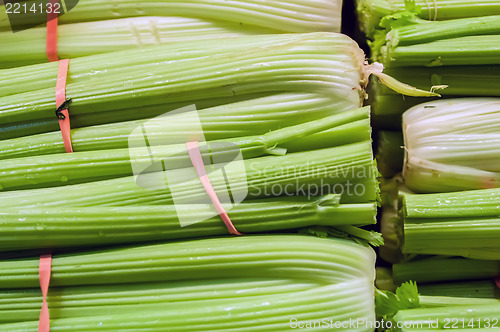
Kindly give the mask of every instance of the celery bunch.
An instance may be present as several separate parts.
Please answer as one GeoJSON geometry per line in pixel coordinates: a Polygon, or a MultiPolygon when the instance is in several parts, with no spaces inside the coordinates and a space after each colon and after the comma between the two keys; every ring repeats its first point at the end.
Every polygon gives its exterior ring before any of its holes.
{"type": "MultiPolygon", "coordinates": [[[[60,17],[58,22],[63,25],[70,23],[85,22],[145,16],[173,16],[202,19],[211,22],[217,22],[239,24],[249,29],[262,28],[272,29],[283,32],[295,32],[331,31],[336,32],[340,31],[342,0],[311,0],[306,2],[299,0],[292,0],[284,2],[264,2],[257,0],[239,0],[235,1],[215,0],[190,0],[186,1],[162,0],[151,0],[136,2],[128,0],[86,0],[80,2],[71,10],[60,17]]],[[[5,14],[5,7],[1,7],[0,14],[3,18],[0,22],[0,30],[10,30],[8,21],[5,14]]],[[[16,18],[19,26],[31,24],[33,19],[29,14],[16,18]]],[[[28,1],[19,1],[22,7],[26,2],[28,7],[32,4],[28,1]]]]}
{"type": "Polygon", "coordinates": [[[500,244],[498,240],[500,233],[500,220],[498,212],[498,208],[500,201],[500,189],[481,190],[435,194],[404,194],[402,198],[401,211],[401,217],[404,224],[404,239],[403,252],[418,254],[435,254],[455,256],[461,256],[480,259],[500,260],[500,244]]]}
{"type": "MultiPolygon", "coordinates": [[[[51,328],[63,331],[97,331],[105,327],[114,331],[122,327],[148,329],[152,331],[163,331],[167,328],[176,331],[205,331],[209,329],[225,330],[236,324],[243,330],[288,330],[292,317],[301,321],[326,319],[336,321],[363,319],[371,322],[375,319],[373,286],[375,253],[370,248],[348,240],[338,239],[323,239],[305,236],[269,235],[200,240],[55,256],[53,260],[51,292],[48,298],[49,308],[54,308],[51,314],[51,328]]],[[[3,313],[1,329],[11,331],[30,331],[38,324],[36,301],[40,299],[36,292],[27,288],[38,286],[38,259],[0,261],[0,288],[9,290],[1,291],[0,309],[3,313]]]]}
{"type": "Polygon", "coordinates": [[[403,114],[403,131],[405,142],[405,162],[403,173],[406,185],[415,192],[443,192],[473,189],[494,188],[500,186],[500,100],[495,98],[468,98],[437,101],[417,105],[403,114]]]}

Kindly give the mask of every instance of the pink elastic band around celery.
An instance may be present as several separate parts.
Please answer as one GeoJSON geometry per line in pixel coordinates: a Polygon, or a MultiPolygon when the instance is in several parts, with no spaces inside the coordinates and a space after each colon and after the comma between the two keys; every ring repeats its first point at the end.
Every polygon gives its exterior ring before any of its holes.
{"type": "MultiPolygon", "coordinates": [[[[55,95],[56,101],[56,107],[59,108],[66,100],[66,87],[67,75],[69,67],[69,59],[59,60],[59,66],[57,79],[56,86],[56,91],[55,95]]],[[[65,149],[66,152],[69,153],[73,152],[71,137],[69,112],[67,108],[60,112],[64,115],[64,119],[59,119],[59,124],[62,136],[65,149]]]]}
{"type": "Polygon", "coordinates": [[[206,173],[205,168],[201,154],[198,146],[198,142],[197,141],[193,142],[186,142],[189,156],[194,167],[202,184],[217,212],[221,217],[229,232],[233,235],[243,235],[235,227],[231,221],[227,213],[223,207],[206,173]]]}
{"type": "Polygon", "coordinates": [[[500,289],[500,277],[499,277],[495,279],[495,282],[498,288],[500,289]]]}
{"type": "Polygon", "coordinates": [[[39,276],[40,286],[42,293],[43,298],[42,307],[40,315],[39,322],[38,332],[50,332],[50,319],[47,301],[47,297],[50,281],[51,275],[51,271],[52,257],[50,253],[46,255],[41,255],[39,263],[39,276]]]}
{"type": "MultiPolygon", "coordinates": [[[[57,39],[58,17],[58,13],[55,12],[55,10],[50,10],[52,11],[47,10],[47,26],[46,47],[46,51],[47,57],[50,62],[58,61],[59,60],[57,48],[57,39]]],[[[58,0],[50,0],[51,7],[50,8],[54,9],[56,3],[59,3],[58,0]]]]}

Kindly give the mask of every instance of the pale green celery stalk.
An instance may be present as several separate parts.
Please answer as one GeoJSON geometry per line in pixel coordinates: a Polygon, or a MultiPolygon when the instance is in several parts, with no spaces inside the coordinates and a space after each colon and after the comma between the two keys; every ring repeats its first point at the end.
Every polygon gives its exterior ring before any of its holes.
{"type": "MultiPolygon", "coordinates": [[[[51,286],[122,284],[132,282],[138,282],[202,280],[224,278],[291,278],[329,284],[339,284],[359,278],[373,284],[375,252],[369,247],[360,245],[348,240],[295,235],[250,235],[241,237],[205,239],[125,248],[111,249],[73,254],[54,255],[52,262],[52,271],[51,286]]],[[[0,261],[0,288],[5,289],[38,287],[38,256],[31,259],[13,259],[0,261]]],[[[374,294],[364,294],[370,298],[374,294]]]]}
{"type": "MultiPolygon", "coordinates": [[[[170,103],[247,94],[292,91],[327,93],[343,101],[352,103],[353,108],[359,107],[364,93],[361,82],[364,71],[364,55],[355,42],[343,35],[332,33],[312,33],[289,35],[267,35],[225,39],[218,43],[204,41],[197,43],[188,42],[106,54],[74,59],[70,66],[66,96],[72,99],[70,110],[71,115],[92,114],[122,109],[130,109],[162,104],[166,101],[170,103]]],[[[0,84],[9,86],[0,99],[0,119],[4,126],[24,121],[41,120],[54,116],[54,95],[53,86],[58,68],[51,63],[23,67],[13,70],[4,70],[0,72],[3,80],[0,84]],[[16,94],[9,94],[16,91],[26,91],[16,94]],[[18,90],[11,90],[15,84],[18,90]]]]}
{"type": "MultiPolygon", "coordinates": [[[[451,306],[436,308],[422,308],[401,310],[394,316],[393,321],[401,323],[401,326],[407,326],[415,328],[420,328],[432,330],[441,330],[453,326],[458,330],[475,328],[485,328],[486,321],[489,320],[489,329],[495,325],[498,327],[498,322],[500,319],[500,303],[496,304],[488,304],[478,305],[472,304],[461,306],[451,306]]],[[[394,331],[407,331],[405,327],[398,329],[394,331]]]]}
{"type": "MultiPolygon", "coordinates": [[[[327,149],[293,153],[282,156],[270,156],[244,160],[243,165],[246,171],[246,179],[242,177],[239,167],[227,167],[225,171],[226,176],[234,180],[231,184],[232,195],[246,195],[247,199],[275,196],[342,194],[341,202],[348,203],[375,201],[378,194],[377,173],[373,161],[370,141],[366,141],[327,149]]],[[[129,205],[172,204],[171,189],[176,191],[176,204],[184,202],[192,203],[207,200],[206,194],[197,177],[191,174],[193,168],[187,168],[188,173],[181,173],[189,178],[177,178],[175,183],[166,183],[166,178],[162,172],[143,174],[139,186],[134,176],[61,187],[13,191],[0,194],[0,203],[1,207],[56,206],[129,205]]],[[[211,172],[209,178],[216,191],[227,190],[227,180],[222,172],[211,172]]]]}
{"type": "MultiPolygon", "coordinates": [[[[442,67],[425,68],[419,67],[387,68],[385,73],[399,80],[423,90],[429,89],[433,86],[439,86],[446,85],[447,87],[438,91],[443,96],[485,96],[500,97],[500,81],[498,78],[500,75],[500,66],[446,66],[442,67]]],[[[376,93],[393,95],[395,93],[381,84],[377,85],[376,93]]],[[[408,107],[416,105],[408,101],[412,99],[422,102],[422,99],[412,98],[405,98],[408,107]]],[[[380,111],[396,111],[389,103],[380,111]]],[[[374,113],[379,113],[379,108],[374,108],[374,113]]],[[[399,101],[404,99],[400,96],[397,96],[399,101]]],[[[375,96],[376,100],[380,96],[375,96]]]]}
{"type": "Polygon", "coordinates": [[[434,296],[442,296],[466,298],[500,299],[500,288],[496,285],[494,280],[486,280],[484,281],[451,282],[431,284],[422,284],[418,287],[421,295],[434,296]]]}
{"type": "MultiPolygon", "coordinates": [[[[313,0],[309,1],[295,0],[263,3],[257,0],[234,1],[230,2],[222,0],[193,0],[180,2],[172,0],[163,1],[155,0],[142,1],[138,3],[128,0],[85,0],[60,18],[60,24],[115,19],[140,16],[172,16],[195,17],[212,21],[225,21],[239,24],[250,29],[255,29],[254,25],[286,32],[340,31],[342,1],[338,0],[313,0]]],[[[33,19],[29,14],[16,19],[19,25],[27,26],[33,19]]],[[[0,30],[11,30],[6,16],[0,23],[0,30]]],[[[3,6],[0,15],[5,16],[5,10],[3,6]]],[[[26,2],[30,5],[29,1],[20,1],[21,5],[26,2]]]]}
{"type": "Polygon", "coordinates": [[[500,188],[490,189],[447,193],[416,195],[402,193],[402,212],[404,217],[410,219],[425,219],[454,218],[493,217],[498,215],[498,205],[500,198],[500,188]]]}
{"type": "Polygon", "coordinates": [[[455,281],[487,279],[493,279],[500,275],[500,261],[467,259],[463,258],[441,258],[437,257],[397,264],[393,265],[393,275],[396,285],[405,281],[412,280],[418,283],[429,283],[445,281],[448,282],[455,281]]]}
{"type": "MultiPolygon", "coordinates": [[[[352,110],[352,106],[347,103],[337,102],[332,98],[323,95],[302,93],[290,93],[264,97],[203,109],[197,111],[206,141],[261,134],[287,126],[297,125],[302,122],[310,121],[330,115],[352,110]]],[[[72,145],[75,152],[123,148],[128,147],[128,138],[134,138],[134,130],[148,120],[139,120],[75,129],[71,130],[72,145]]],[[[59,153],[65,153],[60,131],[50,133],[28,136],[7,140],[0,140],[0,159],[5,159],[59,153]]],[[[165,124],[161,121],[149,121],[147,126],[153,129],[151,134],[155,140],[160,140],[173,143],[183,143],[180,137],[192,127],[192,121],[177,116],[170,119],[176,123],[167,131],[156,130],[165,124]]],[[[360,136],[358,131],[348,130],[351,135],[360,136]]],[[[342,135],[340,130],[338,141],[342,142],[342,135]]]]}
{"type": "MultiPolygon", "coordinates": [[[[71,116],[71,134],[74,151],[83,151],[127,147],[128,135],[141,123],[146,120],[126,121],[132,119],[143,119],[161,115],[173,110],[192,105],[196,107],[204,133],[209,140],[259,134],[285,126],[299,123],[303,121],[316,119],[327,114],[332,114],[356,108],[351,102],[340,100],[332,96],[312,93],[291,92],[268,95],[249,95],[203,100],[191,100],[190,102],[156,105],[141,108],[139,113],[134,109],[109,112],[78,116],[71,116]],[[96,124],[108,123],[108,125],[100,125],[93,128],[78,128],[92,126],[96,124]]],[[[65,152],[60,135],[59,125],[56,118],[50,120],[38,122],[27,122],[23,125],[0,127],[0,138],[21,136],[15,139],[8,139],[0,140],[0,154],[1,158],[65,152]],[[30,137],[33,133],[45,131],[54,131],[30,137]]],[[[179,136],[176,131],[172,130],[173,134],[164,133],[166,139],[175,143],[175,138],[179,136]]],[[[178,123],[179,131],[183,130],[190,122],[178,123]]]]}
{"type": "Polygon", "coordinates": [[[382,176],[387,178],[395,176],[398,173],[402,171],[404,156],[404,152],[403,148],[404,144],[402,133],[394,131],[379,131],[378,136],[377,147],[375,156],[378,168],[382,176]]]}
{"type": "MultiPolygon", "coordinates": [[[[169,303],[173,306],[193,305],[198,303],[209,305],[217,300],[238,299],[244,300],[261,296],[272,296],[287,293],[299,294],[304,291],[320,286],[321,285],[307,280],[252,278],[237,278],[239,279],[201,280],[195,282],[183,281],[179,282],[139,283],[119,285],[62,287],[51,287],[50,292],[47,297],[48,304],[51,309],[51,320],[65,318],[103,315],[103,309],[108,312],[128,309],[151,305],[164,305],[169,303]]],[[[40,289],[15,289],[1,292],[0,309],[2,313],[0,317],[1,323],[31,321],[38,320],[42,295],[40,289]]]]}
{"type": "MultiPolygon", "coordinates": [[[[182,113],[165,118],[153,120],[152,125],[147,122],[142,125],[147,129],[133,131],[136,143],[144,140],[143,131],[147,131],[148,147],[135,147],[134,142],[129,148],[57,154],[2,160],[0,166],[3,175],[0,185],[4,190],[33,189],[54,186],[80,183],[132,175],[134,169],[146,168],[155,163],[163,162],[168,169],[192,167],[192,163],[187,152],[186,143],[172,144],[167,140],[158,140],[155,136],[162,136],[177,122],[186,121],[186,116],[182,113]]],[[[216,163],[231,162],[240,152],[244,160],[268,155],[284,155],[287,151],[282,147],[282,143],[306,139],[310,135],[331,129],[337,126],[346,124],[359,119],[364,119],[364,127],[369,128],[369,107],[342,113],[265,133],[261,135],[203,142],[199,144],[201,153],[204,160],[212,160],[216,163]]],[[[321,147],[310,145],[303,148],[315,149],[321,147]]],[[[135,141],[129,136],[128,141],[135,141]]],[[[189,115],[187,119],[193,119],[189,115]]],[[[364,132],[369,133],[369,129],[364,132]]]]}
{"type": "MultiPolygon", "coordinates": [[[[439,0],[435,1],[423,0],[416,0],[413,4],[416,8],[407,8],[416,13],[420,18],[434,21],[439,20],[444,20],[491,15],[500,15],[500,4],[495,0],[439,0]]],[[[389,15],[406,10],[405,0],[357,0],[357,10],[361,29],[366,33],[369,38],[373,38],[375,31],[379,28],[379,24],[382,18],[389,15]]]]}
{"type": "MultiPolygon", "coordinates": [[[[218,215],[214,217],[213,206],[206,204],[189,204],[183,205],[116,207],[44,208],[5,209],[0,218],[1,241],[0,251],[9,251],[30,249],[87,247],[108,244],[118,244],[135,243],[160,240],[171,240],[207,236],[224,235],[229,232],[218,215]],[[180,221],[178,215],[182,215],[184,219],[201,220],[186,227],[180,221]]],[[[277,200],[269,199],[244,202],[227,209],[230,218],[237,229],[246,234],[289,230],[316,225],[331,226],[340,231],[354,232],[358,228],[344,229],[348,225],[359,225],[376,224],[376,203],[352,204],[339,204],[340,196],[334,199],[319,199],[308,201],[277,200]]]]}
{"type": "Polygon", "coordinates": [[[497,46],[500,41],[500,35],[480,35],[478,36],[468,36],[449,39],[437,40],[422,44],[392,47],[390,44],[381,48],[380,62],[389,67],[423,66],[427,67],[446,66],[469,65],[500,65],[500,51],[497,46]]]}
{"type": "MultiPolygon", "coordinates": [[[[373,295],[373,286],[367,286],[367,280],[355,280],[345,283],[343,288],[336,285],[326,285],[298,293],[282,294],[263,297],[245,301],[229,299],[208,304],[202,303],[198,305],[173,307],[165,306],[150,307],[146,306],[127,312],[105,315],[89,317],[76,317],[51,320],[51,328],[63,331],[100,331],[103,327],[113,330],[117,330],[124,326],[134,329],[146,329],[150,331],[203,331],[216,330],[220,331],[233,329],[236,323],[239,331],[282,331],[290,329],[290,317],[294,317],[301,321],[347,321],[351,319],[374,322],[373,295]]],[[[11,331],[30,331],[38,322],[33,321],[14,324],[2,325],[1,328],[11,331]]],[[[355,331],[370,331],[370,328],[360,328],[355,331]]]]}
{"type": "MultiPolygon", "coordinates": [[[[242,25],[236,22],[220,21],[208,21],[197,18],[148,16],[144,17],[127,18],[69,24],[61,24],[58,28],[58,54],[60,58],[68,58],[73,59],[78,57],[130,49],[134,49],[152,45],[167,44],[184,41],[224,38],[228,38],[256,34],[270,34],[283,32],[282,31],[256,26],[250,26],[242,25]]],[[[0,68],[7,68],[47,62],[46,47],[46,27],[36,27],[14,33],[7,31],[0,32],[3,47],[0,51],[0,68]]]]}
{"type": "Polygon", "coordinates": [[[500,187],[500,120],[500,98],[463,98],[434,101],[418,105],[403,113],[403,129],[405,144],[405,165],[403,171],[406,185],[412,190],[420,193],[443,192],[491,188],[500,187]]]}

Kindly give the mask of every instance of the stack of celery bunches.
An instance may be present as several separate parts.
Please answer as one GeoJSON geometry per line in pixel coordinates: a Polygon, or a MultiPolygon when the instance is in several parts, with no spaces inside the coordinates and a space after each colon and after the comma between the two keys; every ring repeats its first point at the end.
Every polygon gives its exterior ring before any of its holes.
{"type": "MultiPolygon", "coordinates": [[[[403,115],[406,187],[396,180],[381,180],[372,152],[372,121],[398,123],[401,111],[424,100],[415,97],[494,96],[498,94],[498,24],[494,16],[478,19],[476,16],[500,14],[500,5],[485,0],[481,7],[461,0],[436,1],[437,18],[473,17],[457,23],[424,21],[435,7],[407,1],[359,1],[360,21],[372,43],[373,59],[384,64],[369,65],[357,43],[341,33],[341,0],[81,0],[57,21],[59,58],[69,58],[66,93],[71,123],[72,153],[66,153],[56,114],[55,90],[59,64],[46,59],[46,25],[35,27],[27,15],[17,26],[26,29],[12,33],[4,6],[0,14],[0,331],[37,331],[43,301],[40,272],[40,255],[52,254],[51,278],[47,298],[51,331],[285,331],[295,327],[373,331],[382,318],[395,326],[382,325],[383,328],[410,331],[395,322],[418,322],[430,317],[475,319],[473,327],[491,328],[500,317],[494,278],[500,274],[500,101],[493,99],[440,100],[421,105],[403,115]],[[209,181],[239,235],[232,235],[200,179],[187,143],[197,142],[209,181]],[[376,258],[373,248],[383,244],[382,236],[373,230],[380,201],[385,245],[379,254],[394,264],[394,275],[384,276],[381,268],[378,289],[374,287],[376,258]],[[393,293],[393,284],[411,280],[393,293]],[[439,70],[419,66],[440,65],[439,70]]],[[[402,171],[403,133],[378,131],[378,167],[386,178],[402,171]]]]}
{"type": "Polygon", "coordinates": [[[423,99],[405,98],[392,93],[373,79],[369,91],[378,143],[376,157],[383,179],[381,185],[382,208],[381,229],[386,244],[380,248],[380,257],[393,265],[392,270],[380,269],[377,276],[379,288],[393,289],[402,283],[396,294],[380,292],[379,314],[401,325],[397,330],[409,331],[454,328],[484,330],[500,327],[500,97],[500,2],[479,0],[406,1],[400,0],[358,0],[357,7],[361,28],[368,37],[373,61],[381,62],[385,67],[385,73],[420,88],[433,86],[444,98],[421,103],[423,99]]]}
{"type": "MultiPolygon", "coordinates": [[[[360,227],[376,223],[378,184],[372,149],[369,107],[362,108],[367,76],[364,53],[352,39],[339,33],[341,2],[331,0],[264,2],[256,0],[228,1],[170,1],[82,0],[68,14],[59,17],[59,57],[70,58],[66,90],[69,106],[73,153],[66,153],[55,113],[55,89],[59,63],[45,60],[45,26],[12,33],[2,16],[0,90],[0,332],[37,331],[43,301],[39,283],[39,256],[52,253],[51,279],[47,299],[52,331],[283,331],[303,322],[326,320],[345,324],[352,320],[375,322],[375,253],[371,246],[381,244],[380,234],[360,227]],[[240,236],[231,235],[202,186],[187,150],[187,141],[197,141],[211,183],[240,236]]],[[[356,330],[371,331],[363,325],[356,330]]]]}

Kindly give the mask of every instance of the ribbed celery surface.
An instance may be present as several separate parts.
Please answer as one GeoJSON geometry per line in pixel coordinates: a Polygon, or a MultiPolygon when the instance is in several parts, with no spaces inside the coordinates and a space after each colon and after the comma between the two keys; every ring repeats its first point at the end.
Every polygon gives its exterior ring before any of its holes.
{"type": "MultiPolygon", "coordinates": [[[[307,195],[310,186],[322,189],[317,192],[324,194],[330,193],[341,194],[342,203],[375,201],[377,197],[377,173],[374,165],[370,141],[365,141],[331,148],[287,154],[283,156],[271,156],[249,159],[243,161],[246,172],[246,181],[237,176],[231,186],[232,194],[248,192],[248,199],[273,196],[273,187],[279,186],[282,195],[307,195]]],[[[158,183],[156,173],[143,174],[142,180],[144,184],[148,184],[148,189],[138,186],[135,177],[131,176],[108,180],[58,187],[29,190],[22,190],[0,193],[0,206],[12,206],[22,207],[29,206],[60,206],[69,204],[75,206],[149,204],[169,204],[173,203],[170,189],[177,189],[176,203],[191,202],[198,200],[205,202],[206,194],[199,184],[198,178],[181,183],[166,184],[166,182],[158,183]]],[[[226,188],[226,177],[220,172],[215,172],[210,175],[211,182],[216,191],[226,188]]],[[[233,173],[239,175],[240,170],[232,168],[226,171],[228,178],[233,173]]],[[[36,182],[35,175],[32,180],[36,182]]]]}
{"type": "Polygon", "coordinates": [[[454,255],[480,259],[500,260],[500,244],[498,240],[500,233],[500,220],[498,211],[500,202],[500,189],[490,189],[439,194],[423,194],[417,195],[409,194],[403,195],[401,210],[402,217],[404,224],[404,241],[403,252],[408,253],[454,255]]]}
{"type": "MultiPolygon", "coordinates": [[[[148,329],[152,331],[205,331],[209,329],[227,329],[236,324],[243,330],[289,330],[291,317],[301,320],[319,320],[325,318],[337,321],[356,319],[375,320],[373,291],[375,253],[369,248],[344,239],[323,239],[306,236],[268,235],[190,241],[57,256],[53,257],[51,286],[54,291],[49,297],[49,304],[55,308],[51,316],[51,328],[63,331],[97,331],[105,328],[116,330],[122,327],[148,329]],[[75,287],[84,283],[87,287],[75,287]]],[[[11,290],[2,292],[1,305],[8,305],[13,311],[1,321],[12,324],[2,324],[0,328],[7,331],[28,331],[38,324],[34,308],[37,295],[25,288],[38,286],[38,259],[0,261],[0,288],[11,290]],[[13,301],[26,304],[19,312],[13,301]]]]}
{"type": "MultiPolygon", "coordinates": [[[[147,167],[154,162],[165,162],[169,169],[192,167],[191,161],[188,156],[185,142],[176,144],[164,145],[150,145],[147,152],[140,148],[131,147],[127,148],[57,154],[1,160],[0,165],[2,177],[0,185],[4,190],[29,189],[72,184],[125,176],[133,175],[133,167],[147,167]]],[[[313,150],[327,146],[334,147],[339,140],[342,146],[346,143],[339,133],[350,127],[350,131],[360,129],[352,138],[355,143],[355,138],[361,134],[365,136],[361,141],[370,142],[369,108],[365,108],[338,114],[297,125],[280,129],[256,136],[239,137],[225,140],[214,140],[201,144],[200,148],[202,155],[205,159],[214,158],[219,163],[233,161],[235,152],[241,152],[243,158],[248,159],[260,157],[267,155],[285,155],[287,145],[296,151],[313,150]],[[326,145],[320,141],[330,139],[326,145]],[[300,142],[297,147],[293,142],[300,142]],[[361,123],[362,129],[357,125],[361,123]],[[349,126],[352,122],[355,126],[349,126]]],[[[148,139],[166,142],[171,142],[162,136],[173,136],[174,132],[166,131],[160,124],[156,132],[148,126],[148,139]]],[[[177,121],[185,121],[186,117],[179,113],[177,121]]],[[[124,135],[120,138],[131,140],[133,137],[124,135]]],[[[174,117],[167,126],[174,126],[174,117]]],[[[88,140],[96,140],[89,136],[88,140]]],[[[137,137],[139,132],[134,132],[137,137]]]]}
{"type": "Polygon", "coordinates": [[[386,16],[409,9],[417,13],[420,18],[434,21],[491,15],[500,15],[500,4],[495,0],[417,0],[413,2],[415,9],[406,7],[405,0],[357,0],[357,11],[361,29],[366,33],[368,37],[373,37],[375,32],[379,27],[380,20],[386,16]]]}
{"type": "MultiPolygon", "coordinates": [[[[263,2],[258,0],[237,0],[233,1],[217,0],[190,0],[186,1],[162,0],[133,1],[129,0],[86,0],[80,2],[71,10],[59,18],[60,24],[103,20],[142,16],[171,16],[192,17],[212,21],[219,21],[240,24],[244,26],[268,28],[286,32],[340,31],[341,11],[342,2],[338,0],[312,0],[306,1],[298,0],[263,2]]],[[[5,14],[5,6],[0,13],[5,19],[0,20],[0,30],[10,30],[9,23],[5,14]]],[[[29,15],[25,15],[17,18],[16,22],[20,25],[24,23],[29,24],[33,18],[29,15]]],[[[21,1],[21,6],[26,2],[30,5],[29,1],[21,1]]]]}
{"type": "MultiPolygon", "coordinates": [[[[364,54],[355,42],[346,36],[333,33],[312,33],[256,36],[222,40],[216,44],[209,40],[163,45],[130,51],[117,52],[73,59],[69,69],[66,96],[71,99],[71,116],[89,118],[104,113],[109,117],[109,112],[114,112],[115,117],[103,122],[116,122],[153,116],[150,111],[141,112],[152,108],[154,115],[162,114],[179,107],[195,104],[197,100],[223,98],[227,97],[286,92],[311,92],[331,95],[341,102],[349,103],[355,108],[359,107],[364,93],[361,85],[364,74],[364,54]]],[[[57,63],[48,63],[0,71],[0,132],[35,122],[49,123],[54,118],[54,88],[57,75],[57,63]]],[[[54,126],[43,126],[47,129],[38,129],[35,133],[55,130],[54,126]]]]}
{"type": "Polygon", "coordinates": [[[500,186],[500,98],[465,98],[461,99],[440,100],[417,105],[403,114],[403,131],[405,139],[405,149],[406,153],[403,174],[406,184],[411,190],[422,193],[494,188],[500,186]]]}

